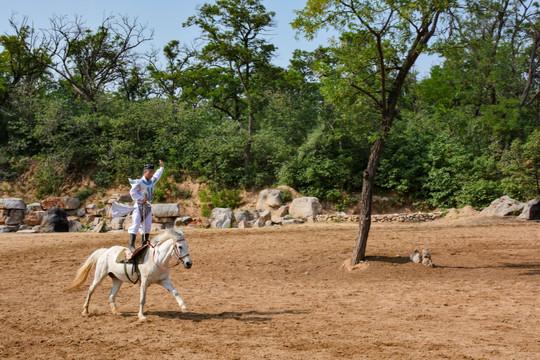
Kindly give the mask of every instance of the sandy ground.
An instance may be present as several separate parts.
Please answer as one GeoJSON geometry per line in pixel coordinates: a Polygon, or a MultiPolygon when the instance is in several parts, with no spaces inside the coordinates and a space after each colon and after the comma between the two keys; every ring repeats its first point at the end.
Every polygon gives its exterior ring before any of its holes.
{"type": "Polygon", "coordinates": [[[148,323],[137,322],[139,287],[126,283],[116,297],[121,316],[110,315],[107,299],[111,281],[107,278],[96,292],[90,304],[90,318],[80,316],[88,285],[72,293],[64,290],[85,258],[97,248],[127,243],[127,234],[0,234],[0,357],[32,359],[144,359],[418,359],[422,357],[437,359],[540,359],[540,223],[472,219],[421,224],[374,224],[368,246],[369,261],[365,266],[350,273],[339,269],[352,250],[356,224],[313,224],[274,229],[186,230],[194,265],[192,269],[174,268],[170,277],[192,312],[183,315],[171,294],[158,286],[150,286],[147,301],[148,323]],[[432,269],[407,261],[413,248],[430,248],[436,268],[432,269]]]}

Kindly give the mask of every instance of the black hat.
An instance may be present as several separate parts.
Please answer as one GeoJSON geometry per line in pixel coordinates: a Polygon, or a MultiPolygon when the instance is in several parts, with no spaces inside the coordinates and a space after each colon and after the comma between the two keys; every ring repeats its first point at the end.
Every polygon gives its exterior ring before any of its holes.
{"type": "Polygon", "coordinates": [[[153,172],[154,168],[154,165],[150,163],[148,163],[144,165],[143,171],[152,170],[153,172]]]}

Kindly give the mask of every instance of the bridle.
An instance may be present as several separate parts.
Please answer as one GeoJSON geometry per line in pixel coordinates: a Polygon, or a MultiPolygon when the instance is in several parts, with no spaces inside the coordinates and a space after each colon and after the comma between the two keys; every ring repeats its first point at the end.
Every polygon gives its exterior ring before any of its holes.
{"type": "Polygon", "coordinates": [[[186,242],[185,238],[180,240],[175,240],[174,251],[177,258],[177,262],[174,265],[166,267],[160,265],[156,263],[155,258],[155,252],[156,254],[155,247],[158,245],[153,245],[149,243],[149,246],[154,250],[152,258],[154,263],[159,269],[163,270],[167,270],[174,267],[179,265],[182,262],[183,258],[190,256],[189,253],[185,254],[186,255],[181,255],[179,250],[177,244],[181,242],[186,242]]]}

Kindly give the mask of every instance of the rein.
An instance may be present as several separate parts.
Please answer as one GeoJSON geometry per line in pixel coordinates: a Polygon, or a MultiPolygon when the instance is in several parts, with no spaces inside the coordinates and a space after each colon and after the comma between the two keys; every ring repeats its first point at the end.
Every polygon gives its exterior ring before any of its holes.
{"type": "Polygon", "coordinates": [[[155,255],[156,251],[155,249],[157,245],[153,245],[149,243],[149,245],[153,250],[153,254],[152,258],[154,263],[159,269],[164,270],[168,270],[174,267],[179,265],[182,261],[182,259],[190,255],[189,254],[189,253],[182,256],[179,251],[178,248],[177,244],[187,240],[183,239],[181,240],[175,241],[174,250],[177,258],[177,262],[174,265],[166,267],[158,265],[155,260],[155,255]]]}

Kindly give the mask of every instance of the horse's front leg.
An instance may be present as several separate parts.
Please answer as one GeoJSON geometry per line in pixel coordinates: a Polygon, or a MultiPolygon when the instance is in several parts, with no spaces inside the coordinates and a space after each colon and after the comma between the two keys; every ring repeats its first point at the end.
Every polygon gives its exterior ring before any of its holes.
{"type": "Polygon", "coordinates": [[[147,278],[142,276],[140,286],[140,307],[138,315],[139,320],[142,321],[146,321],[147,319],[144,315],[143,311],[145,303],[146,297],[146,292],[148,287],[147,282],[147,278]]]}
{"type": "Polygon", "coordinates": [[[161,285],[166,289],[172,293],[181,308],[182,312],[189,312],[188,308],[187,307],[182,299],[179,295],[178,291],[176,290],[172,284],[171,280],[168,278],[160,282],[160,286],[161,285]]]}

